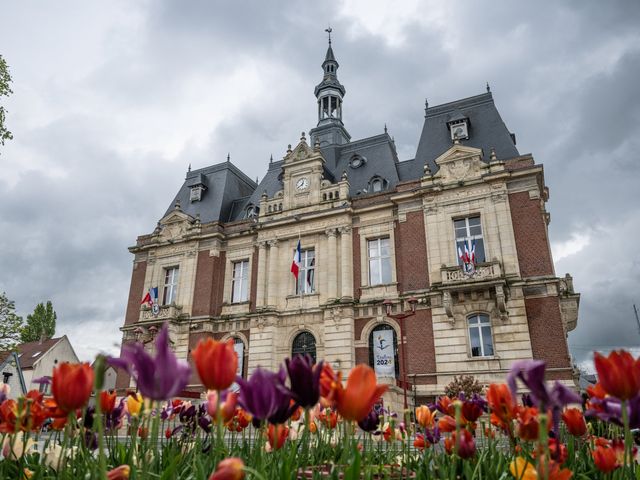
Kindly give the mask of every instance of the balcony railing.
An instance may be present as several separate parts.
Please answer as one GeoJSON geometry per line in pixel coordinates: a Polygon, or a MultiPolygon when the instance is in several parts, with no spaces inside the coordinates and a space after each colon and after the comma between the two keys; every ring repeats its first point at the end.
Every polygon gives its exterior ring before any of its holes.
{"type": "Polygon", "coordinates": [[[152,309],[145,307],[142,308],[140,318],[141,321],[147,320],[170,319],[178,319],[182,314],[182,307],[174,304],[169,305],[165,305],[159,306],[159,311],[157,315],[154,315],[152,309]]]}
{"type": "Polygon", "coordinates": [[[462,283],[484,281],[498,279],[502,276],[501,268],[499,262],[495,261],[476,265],[475,272],[472,274],[468,274],[463,271],[462,266],[449,266],[441,268],[442,284],[447,285],[462,283]]]}

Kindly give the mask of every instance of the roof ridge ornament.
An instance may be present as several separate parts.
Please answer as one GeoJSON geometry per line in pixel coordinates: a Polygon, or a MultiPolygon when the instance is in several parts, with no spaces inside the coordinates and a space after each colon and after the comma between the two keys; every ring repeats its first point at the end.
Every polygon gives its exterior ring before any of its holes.
{"type": "Polygon", "coordinates": [[[491,91],[490,86],[488,80],[486,83],[486,89],[487,93],[491,93],[491,91]]]}
{"type": "Polygon", "coordinates": [[[427,116],[428,104],[428,100],[426,97],[425,99],[425,119],[427,116]]]}
{"type": "Polygon", "coordinates": [[[328,43],[330,47],[332,42],[331,40],[331,37],[332,29],[329,24],[328,29],[324,29],[326,30],[324,31],[328,33],[328,43]]]}

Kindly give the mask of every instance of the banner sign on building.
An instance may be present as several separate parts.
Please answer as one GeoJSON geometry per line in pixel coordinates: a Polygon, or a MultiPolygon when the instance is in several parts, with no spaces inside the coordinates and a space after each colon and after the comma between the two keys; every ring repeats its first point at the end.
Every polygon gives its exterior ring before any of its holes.
{"type": "Polygon", "coordinates": [[[381,330],[374,332],[373,348],[374,356],[374,368],[375,372],[378,377],[395,377],[395,361],[393,337],[393,330],[381,330]]]}

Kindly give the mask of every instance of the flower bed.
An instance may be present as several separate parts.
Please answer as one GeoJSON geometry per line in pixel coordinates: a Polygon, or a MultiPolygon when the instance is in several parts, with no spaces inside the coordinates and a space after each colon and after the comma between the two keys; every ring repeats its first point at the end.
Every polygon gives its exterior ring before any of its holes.
{"type": "Polygon", "coordinates": [[[249,379],[234,378],[238,361],[231,342],[202,341],[192,353],[197,371],[208,392],[204,401],[193,402],[172,398],[184,389],[191,373],[189,365],[177,360],[169,347],[166,325],[157,337],[154,356],[138,345],[126,346],[120,358],[98,358],[95,371],[87,364],[63,364],[53,370],[51,399],[34,390],[18,400],[7,399],[7,386],[0,388],[0,431],[3,439],[0,478],[131,479],[282,479],[380,479],[384,478],[497,479],[639,478],[632,429],[640,427],[640,362],[624,351],[594,357],[600,380],[584,399],[559,382],[546,383],[544,361],[515,362],[504,384],[489,384],[485,395],[440,397],[434,405],[421,405],[413,412],[388,412],[377,403],[387,386],[378,385],[374,371],[364,364],[353,368],[345,382],[329,365],[300,355],[287,360],[277,373],[258,368],[249,379]],[[106,362],[128,371],[136,381],[137,391],[118,399],[114,393],[101,390],[106,362]],[[237,380],[239,392],[229,390],[237,380]]]}

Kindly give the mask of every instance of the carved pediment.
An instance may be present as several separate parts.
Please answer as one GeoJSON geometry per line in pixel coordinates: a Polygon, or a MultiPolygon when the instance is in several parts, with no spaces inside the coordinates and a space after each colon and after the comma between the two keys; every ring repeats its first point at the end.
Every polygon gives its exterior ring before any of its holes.
{"type": "Polygon", "coordinates": [[[290,145],[284,158],[284,163],[292,163],[305,160],[312,158],[323,158],[319,150],[315,150],[307,144],[306,138],[303,131],[300,141],[296,147],[292,151],[290,145]]]}
{"type": "Polygon", "coordinates": [[[450,183],[454,183],[476,179],[482,176],[488,168],[488,165],[481,161],[482,154],[482,150],[477,148],[468,147],[460,145],[455,145],[435,160],[435,162],[440,168],[433,178],[445,184],[450,183]]]}
{"type": "Polygon", "coordinates": [[[174,210],[165,215],[158,223],[155,233],[160,241],[170,241],[172,242],[181,239],[184,235],[190,231],[197,222],[197,219],[185,213],[178,206],[174,210]]]}

